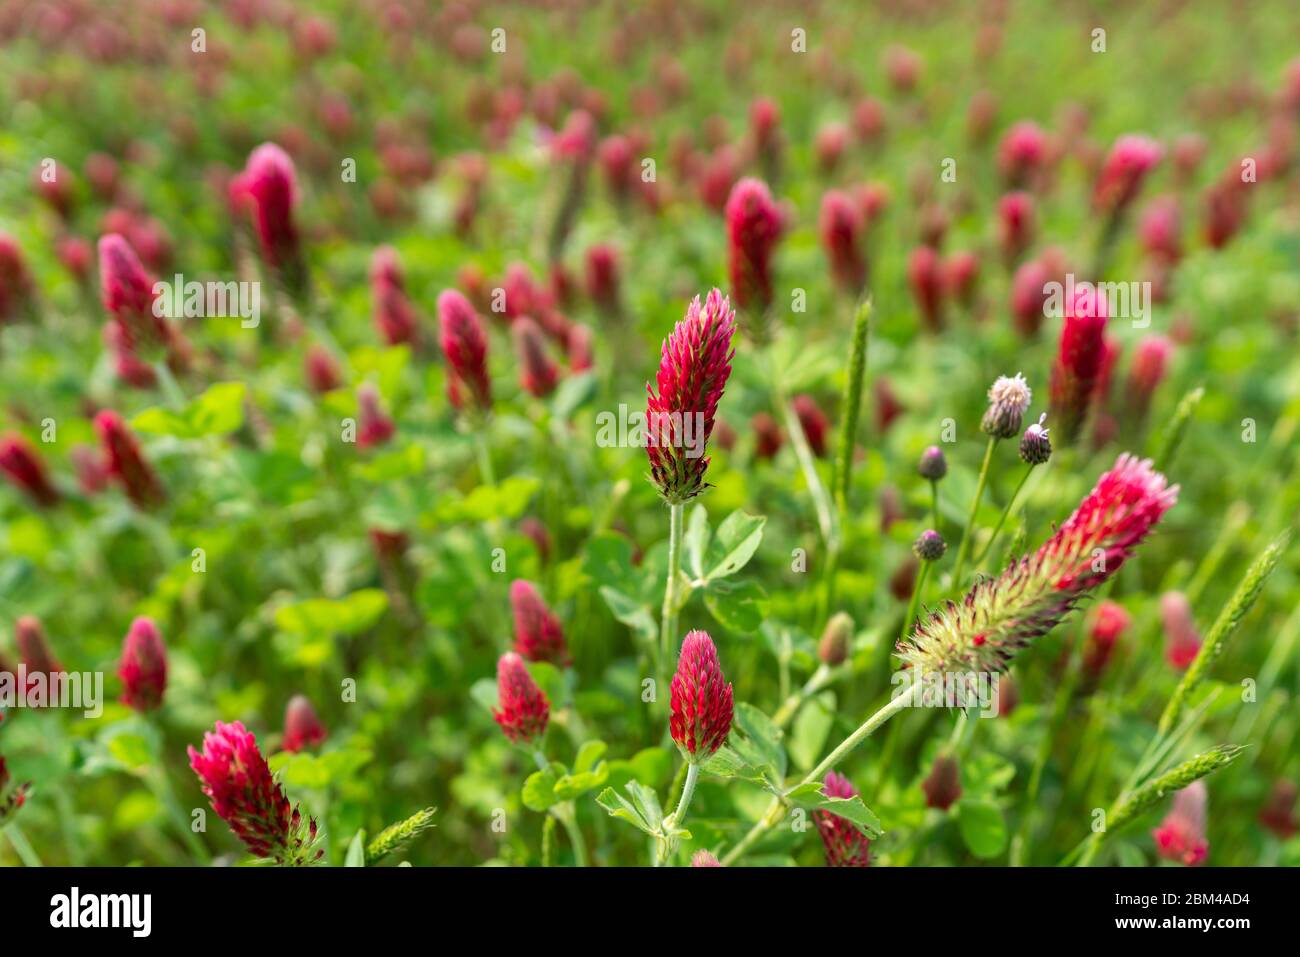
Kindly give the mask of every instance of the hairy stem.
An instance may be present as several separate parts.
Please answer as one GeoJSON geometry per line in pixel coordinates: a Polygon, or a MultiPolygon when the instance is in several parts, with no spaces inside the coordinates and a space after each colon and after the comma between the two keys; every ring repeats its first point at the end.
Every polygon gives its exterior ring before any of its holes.
{"type": "Polygon", "coordinates": [[[998,441],[998,437],[994,436],[989,438],[966,526],[963,532],[951,582],[953,588],[960,588],[967,554],[968,554],[978,510],[986,483],[994,449],[998,441]]]}

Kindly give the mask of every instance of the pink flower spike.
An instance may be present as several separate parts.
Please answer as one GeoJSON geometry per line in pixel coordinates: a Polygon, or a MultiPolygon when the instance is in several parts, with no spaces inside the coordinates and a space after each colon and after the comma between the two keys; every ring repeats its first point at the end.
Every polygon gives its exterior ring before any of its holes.
{"type": "MultiPolygon", "coordinates": [[[[814,814],[814,819],[825,850],[828,867],[869,867],[869,841],[864,834],[847,819],[824,810],[816,810],[814,814]]],[[[822,793],[828,798],[851,798],[859,794],[848,778],[832,770],[824,778],[822,793]]]]}
{"type": "Polygon", "coordinates": [[[705,761],[725,743],[733,719],[733,689],[730,683],[725,684],[714,643],[707,633],[699,630],[688,633],[683,642],[676,672],[671,683],[670,734],[690,763],[705,761]]]}
{"type": "Polygon", "coordinates": [[[166,687],[168,670],[166,650],[161,634],[153,620],[141,616],[133,621],[125,638],[118,675],[123,684],[122,702],[142,713],[154,710],[161,706],[166,687]]]}
{"type": "Polygon", "coordinates": [[[327,738],[328,732],[308,698],[300,694],[292,697],[286,707],[282,745],[284,751],[296,752],[319,745],[327,738]]]}
{"type": "Polygon", "coordinates": [[[544,734],[549,720],[550,706],[548,699],[529,673],[522,658],[516,653],[510,652],[500,656],[497,669],[499,708],[493,711],[493,717],[510,741],[532,748],[544,734]]]}
{"type": "Polygon", "coordinates": [[[1159,856],[1191,867],[1203,863],[1208,855],[1209,846],[1206,836],[1208,792],[1204,780],[1197,780],[1175,794],[1172,808],[1159,827],[1152,832],[1159,856]]]}
{"type": "Polygon", "coordinates": [[[491,387],[487,367],[487,355],[488,343],[478,314],[467,298],[456,290],[448,289],[439,294],[437,305],[442,349],[448,364],[449,390],[453,406],[460,409],[464,401],[460,388],[467,388],[476,409],[484,413],[491,409],[491,387]]]}
{"type": "Polygon", "coordinates": [[[767,187],[761,180],[746,177],[735,184],[726,203],[725,212],[728,240],[728,265],[732,294],[738,307],[760,319],[771,306],[773,297],[771,256],[783,230],[782,216],[767,187]]]}
{"type": "Polygon", "coordinates": [[[515,637],[514,650],[525,659],[531,661],[547,661],[561,667],[568,666],[570,659],[560,620],[546,605],[536,587],[526,580],[518,579],[513,582],[510,589],[510,599],[514,623],[515,637]]]}

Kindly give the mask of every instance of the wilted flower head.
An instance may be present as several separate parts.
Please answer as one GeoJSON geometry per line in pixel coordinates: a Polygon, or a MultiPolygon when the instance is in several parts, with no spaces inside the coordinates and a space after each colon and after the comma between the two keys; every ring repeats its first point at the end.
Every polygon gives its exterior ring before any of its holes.
{"type": "Polygon", "coordinates": [[[826,454],[827,444],[827,435],[831,425],[813,397],[807,394],[799,394],[792,399],[791,403],[809,445],[814,455],[822,457],[826,454]]]}
{"type": "MultiPolygon", "coordinates": [[[[825,850],[827,865],[831,867],[865,867],[869,865],[869,839],[847,819],[825,810],[816,810],[814,814],[814,819],[825,850]]],[[[859,793],[847,777],[832,770],[827,773],[823,783],[822,793],[827,797],[845,799],[854,797],[859,793]]]]}
{"type": "Polygon", "coordinates": [[[119,414],[111,410],[103,410],[96,415],[94,423],[105,454],[105,464],[109,476],[120,485],[131,502],[139,508],[150,508],[161,504],[166,498],[165,492],[155,472],[144,458],[137,441],[119,414]]]}
{"type": "Polygon", "coordinates": [[[745,178],[735,184],[726,203],[725,216],[727,227],[729,272],[732,295],[740,308],[760,316],[768,310],[773,299],[771,257],[782,231],[782,215],[764,183],[756,178],[745,178]]]}
{"type": "Polygon", "coordinates": [[[959,768],[955,757],[948,753],[940,753],[936,757],[930,773],[921,784],[926,797],[926,806],[945,811],[961,796],[962,790],[959,778],[959,768]]]}
{"type": "Polygon", "coordinates": [[[515,642],[514,650],[524,658],[531,661],[547,661],[560,666],[568,665],[570,659],[560,620],[546,605],[537,589],[532,583],[518,578],[511,584],[510,599],[514,621],[515,642]]]}
{"type": "Polygon", "coordinates": [[[291,293],[297,295],[305,290],[306,274],[302,259],[298,232],[294,219],[294,210],[299,196],[294,165],[288,154],[275,143],[264,143],[253,150],[243,171],[231,183],[232,198],[237,208],[247,209],[251,213],[263,257],[268,266],[276,270],[291,293]]]}
{"type": "Polygon", "coordinates": [[[819,217],[819,231],[822,245],[829,262],[833,279],[847,293],[856,294],[863,288],[867,273],[867,263],[861,247],[862,218],[858,205],[842,190],[830,190],[823,196],[819,217]]]}
{"type": "Polygon", "coordinates": [[[238,721],[228,724],[218,721],[213,731],[205,733],[202,752],[188,748],[191,767],[198,776],[214,810],[256,857],[273,859],[281,865],[305,865],[313,863],[323,856],[323,849],[311,852],[318,835],[317,822],[309,816],[305,823],[298,807],[291,805],[280,786],[274,779],[253,735],[238,721]]]}
{"type": "Polygon", "coordinates": [[[0,469],[13,484],[29,496],[38,506],[49,507],[57,504],[60,498],[58,491],[51,482],[45,467],[35,450],[22,436],[16,433],[9,433],[0,438],[0,469]]]}
{"type": "Polygon", "coordinates": [[[148,617],[139,617],[133,621],[125,638],[118,674],[123,684],[122,702],[140,712],[152,711],[161,706],[166,687],[168,666],[166,651],[162,637],[155,623],[148,617]]]}
{"type": "Polygon", "coordinates": [[[930,446],[925,449],[918,463],[918,474],[925,479],[932,481],[938,481],[946,476],[948,469],[946,458],[941,448],[937,446],[930,446]]]}
{"type": "Polygon", "coordinates": [[[1024,415],[1032,399],[1032,391],[1021,373],[1011,377],[1001,375],[988,390],[989,405],[982,419],[981,428],[984,433],[997,438],[1012,438],[1020,432],[1024,415]]]}
{"type": "Polygon", "coordinates": [[[845,662],[848,658],[854,626],[853,618],[844,612],[838,612],[828,620],[818,645],[818,657],[826,666],[835,667],[845,662]]]}
{"type": "Polygon", "coordinates": [[[1206,835],[1208,791],[1203,780],[1197,780],[1175,794],[1172,808],[1159,827],[1152,832],[1158,855],[1191,867],[1202,863],[1208,855],[1208,843],[1206,835]]]}
{"type": "Polygon", "coordinates": [[[1112,147],[1104,162],[1094,189],[1093,200],[1094,206],[1101,211],[1112,213],[1124,210],[1137,195],[1146,176],[1161,160],[1163,151],[1159,144],[1147,137],[1136,135],[1126,135],[1120,137],[1112,147]]]}
{"type": "Polygon", "coordinates": [[[905,666],[919,673],[1003,672],[1020,649],[1058,625],[1084,595],[1114,575],[1177,498],[1177,486],[1168,487],[1164,476],[1152,469],[1150,460],[1139,460],[1124,453],[1050,539],[1033,554],[1015,561],[998,577],[979,581],[961,601],[949,601],[919,621],[913,634],[896,649],[905,666]]]}
{"type": "Polygon", "coordinates": [[[1108,308],[1105,297],[1088,285],[1077,290],[1073,302],[1065,303],[1065,313],[1057,354],[1050,378],[1051,406],[1058,433],[1067,444],[1076,437],[1087,415],[1106,357],[1105,340],[1108,308]]]}
{"type": "Polygon", "coordinates": [[[497,669],[499,708],[493,711],[493,717],[510,741],[529,747],[544,734],[549,718],[550,705],[547,697],[530,675],[521,657],[512,651],[501,656],[497,669]]]}
{"type": "Polygon", "coordinates": [[[16,317],[20,311],[30,300],[34,288],[34,284],[21,250],[16,240],[9,233],[0,232],[0,325],[16,317]]]}
{"type": "Polygon", "coordinates": [[[724,744],[730,730],[733,714],[733,689],[730,683],[725,683],[714,643],[706,632],[696,630],[688,633],[683,642],[676,672],[671,683],[671,706],[670,727],[671,735],[689,762],[696,763],[706,760],[724,744]]]}
{"type": "Polygon", "coordinates": [[[400,344],[417,345],[419,337],[418,320],[415,309],[406,292],[403,273],[395,250],[389,246],[380,246],[372,257],[370,272],[374,322],[385,344],[392,346],[400,344]]]}
{"type": "Polygon", "coordinates": [[[485,413],[491,406],[491,391],[487,368],[487,340],[478,314],[467,298],[458,291],[448,289],[440,294],[437,302],[442,350],[450,367],[448,373],[450,400],[455,408],[461,408],[464,401],[461,389],[467,387],[476,407],[485,413]]]}
{"type": "Polygon", "coordinates": [[[1019,453],[1021,460],[1030,465],[1038,465],[1047,462],[1050,458],[1052,451],[1051,443],[1048,435],[1049,429],[1043,426],[1047,413],[1043,413],[1037,423],[1031,423],[1026,429],[1022,436],[1019,448],[1019,453]]]}
{"type": "Polygon", "coordinates": [[[714,425],[717,408],[731,370],[735,316],[727,298],[714,288],[703,303],[696,297],[663,345],[655,389],[647,383],[648,400],[646,412],[647,450],[652,480],[665,500],[671,504],[681,504],[697,496],[707,487],[704,478],[710,460],[705,454],[714,425]]]}
{"type": "Polygon", "coordinates": [[[282,745],[283,750],[293,752],[316,746],[323,742],[327,736],[327,730],[308,698],[300,694],[292,697],[286,707],[282,745]]]}
{"type": "Polygon", "coordinates": [[[559,369],[548,354],[543,333],[537,323],[528,317],[520,317],[512,322],[511,331],[520,367],[520,384],[528,392],[538,398],[544,398],[553,391],[559,380],[559,369]]]}
{"type": "Polygon", "coordinates": [[[1165,636],[1165,654],[1167,662],[1176,669],[1184,670],[1191,665],[1201,648],[1202,638],[1196,627],[1190,605],[1185,595],[1180,592],[1172,591],[1161,595],[1160,610],[1165,636]]]}
{"type": "Polygon", "coordinates": [[[924,562],[930,562],[937,561],[946,553],[947,545],[941,534],[935,530],[931,529],[923,532],[915,541],[913,545],[913,552],[917,558],[924,562]]]}

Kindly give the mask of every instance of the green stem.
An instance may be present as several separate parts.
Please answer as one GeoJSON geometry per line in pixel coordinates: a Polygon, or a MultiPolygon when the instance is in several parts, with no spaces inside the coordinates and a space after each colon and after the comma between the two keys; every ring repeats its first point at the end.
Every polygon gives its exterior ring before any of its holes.
{"type": "Polygon", "coordinates": [[[837,506],[842,514],[846,511],[860,412],[867,357],[872,300],[868,296],[859,305],[855,317],[848,372],[842,406],[843,425],[840,432],[834,479],[835,497],[837,506]]]}
{"type": "Polygon", "coordinates": [[[564,827],[571,843],[576,867],[588,867],[587,852],[585,842],[576,820],[576,812],[572,802],[568,801],[555,806],[551,810],[553,815],[564,827]]]}
{"type": "MultiPolygon", "coordinates": [[[[825,773],[851,752],[865,739],[898,712],[909,706],[911,696],[905,689],[895,693],[889,702],[873,714],[838,746],[797,784],[796,788],[821,779],[825,773]]],[[[784,817],[785,810],[782,797],[775,798],[763,816],[724,858],[721,862],[724,866],[730,866],[784,817]]]]}
{"type": "Polygon", "coordinates": [[[996,525],[990,538],[974,561],[975,565],[979,566],[990,551],[1012,510],[1017,498],[1027,481],[1035,466],[1031,464],[1026,470],[1015,488],[996,525]]]}
{"type": "Polygon", "coordinates": [[[678,586],[679,582],[684,522],[684,504],[677,503],[670,506],[670,532],[667,577],[661,614],[661,625],[659,659],[659,671],[663,671],[671,660],[671,654],[678,627],[678,586]]]}
{"type": "Polygon", "coordinates": [[[934,479],[930,480],[932,505],[932,526],[935,531],[942,533],[939,516],[939,505],[938,482],[934,479]]]}
{"type": "Polygon", "coordinates": [[[42,867],[43,865],[40,858],[19,826],[15,822],[11,822],[1,829],[5,834],[24,865],[28,867],[42,867]]]}
{"type": "Polygon", "coordinates": [[[991,436],[988,442],[966,526],[962,536],[951,582],[953,588],[960,588],[967,554],[969,550],[979,506],[986,483],[994,449],[998,441],[997,436],[991,436]]]}
{"type": "Polygon", "coordinates": [[[921,568],[916,581],[903,622],[899,640],[906,640],[910,627],[916,616],[924,587],[926,583],[933,562],[927,561],[922,561],[921,568]]]}
{"type": "Polygon", "coordinates": [[[832,670],[827,664],[822,663],[800,690],[788,696],[773,717],[773,723],[779,728],[783,727],[794,715],[805,700],[820,691],[832,678],[832,670]]]}
{"type": "Polygon", "coordinates": [[[816,460],[793,405],[786,397],[779,384],[776,388],[777,399],[786,430],[789,435],[813,502],[822,539],[827,551],[837,551],[839,547],[839,520],[829,495],[817,471],[816,460]]]}
{"type": "Polygon", "coordinates": [[[690,806],[699,775],[699,765],[693,761],[688,764],[687,773],[677,807],[664,822],[665,831],[680,827],[690,806]]]}
{"type": "Polygon", "coordinates": [[[481,482],[486,485],[495,485],[495,475],[490,454],[485,437],[481,429],[475,429],[473,433],[473,441],[481,482]]]}

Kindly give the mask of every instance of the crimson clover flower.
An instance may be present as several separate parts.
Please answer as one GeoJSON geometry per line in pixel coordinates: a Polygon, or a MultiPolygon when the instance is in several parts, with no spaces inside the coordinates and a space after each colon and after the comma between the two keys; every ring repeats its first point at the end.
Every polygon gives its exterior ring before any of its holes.
{"type": "Polygon", "coordinates": [[[546,605],[537,589],[532,583],[522,579],[513,581],[510,590],[510,600],[513,614],[515,639],[514,650],[525,659],[531,661],[548,661],[562,667],[569,663],[569,654],[560,620],[546,605]]]}
{"type": "Polygon", "coordinates": [[[146,617],[139,617],[133,621],[125,638],[118,673],[124,685],[121,701],[139,712],[154,710],[161,706],[166,686],[168,669],[166,651],[162,636],[154,622],[146,617]]]}
{"type": "Polygon", "coordinates": [[[529,747],[544,735],[549,719],[550,701],[529,673],[522,657],[514,652],[508,652],[499,658],[497,671],[499,707],[493,711],[493,717],[510,741],[529,747]]]}
{"type": "Polygon", "coordinates": [[[671,683],[671,698],[670,733],[690,764],[705,761],[725,743],[733,717],[733,691],[731,683],[726,683],[718,659],[716,647],[707,632],[695,630],[688,633],[683,642],[676,672],[671,683]]]}
{"type": "MultiPolygon", "coordinates": [[[[814,811],[814,820],[825,850],[827,865],[831,867],[865,867],[869,865],[869,839],[847,819],[825,810],[814,811]]],[[[851,798],[859,793],[847,777],[832,770],[828,772],[824,780],[822,792],[825,796],[835,798],[851,798]]]]}

